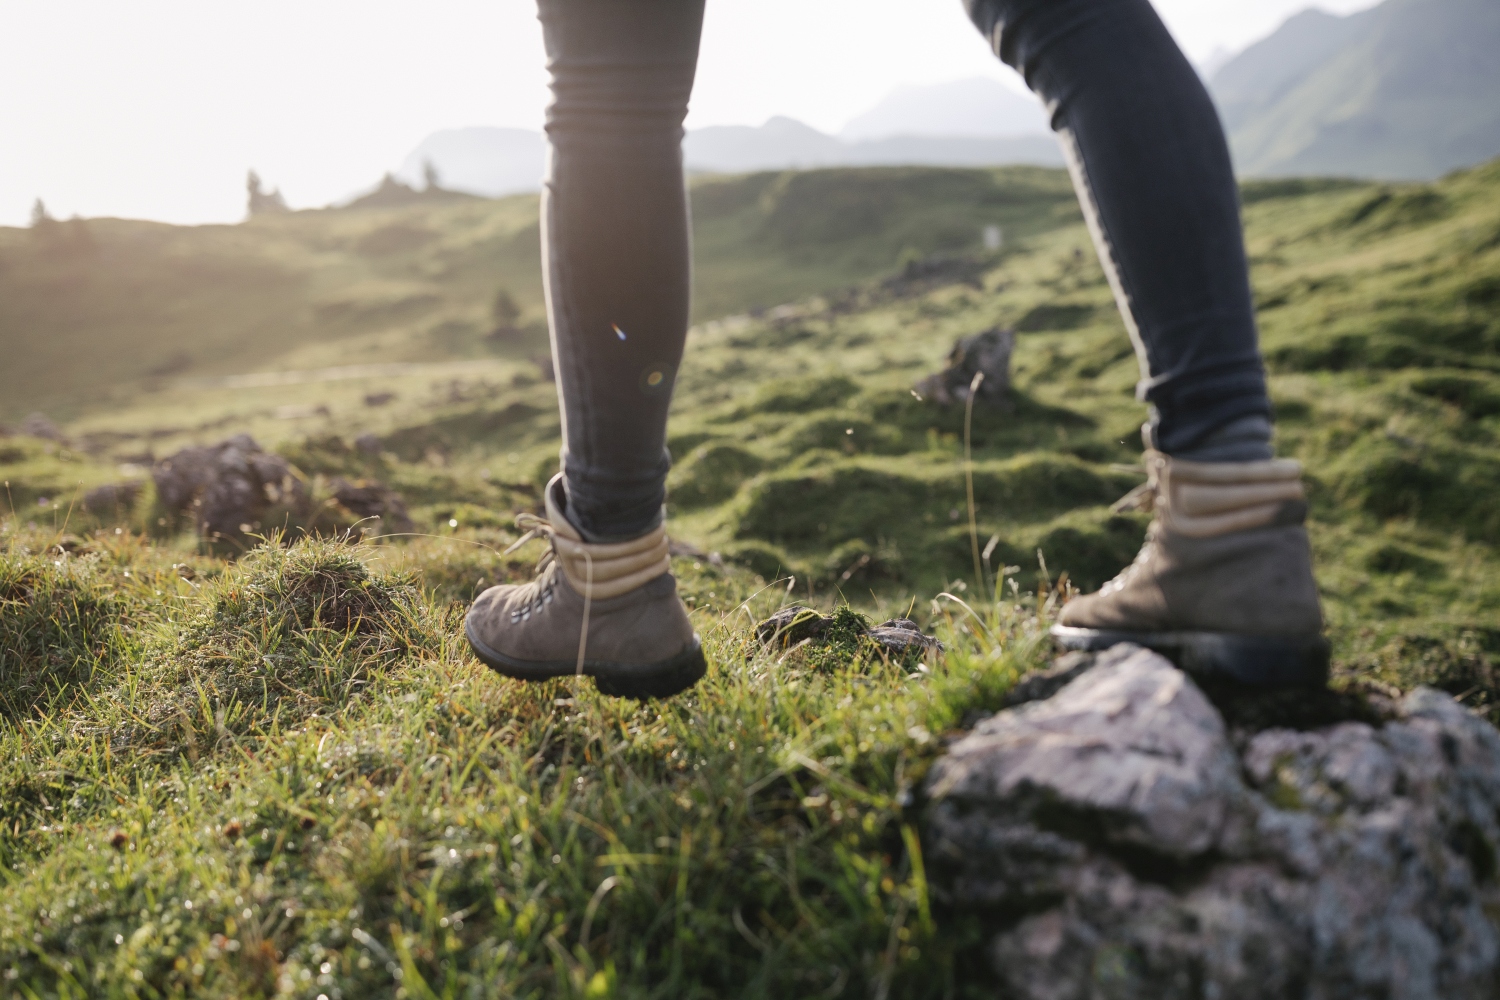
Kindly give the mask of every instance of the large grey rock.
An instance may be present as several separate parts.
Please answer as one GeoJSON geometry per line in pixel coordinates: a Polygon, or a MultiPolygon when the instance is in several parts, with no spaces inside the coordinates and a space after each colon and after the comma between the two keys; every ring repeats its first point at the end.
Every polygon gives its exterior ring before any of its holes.
{"type": "Polygon", "coordinates": [[[1092,1000],[1096,998],[1475,998],[1500,996],[1500,937],[1489,914],[1500,914],[1496,845],[1500,843],[1500,733],[1442,693],[1421,689],[1407,696],[1386,724],[1344,723],[1309,731],[1269,729],[1232,738],[1218,712],[1192,681],[1153,652],[1120,645],[1049,697],[1000,712],[953,745],[929,776],[928,846],[936,890],[957,906],[981,907],[995,922],[988,953],[1006,994],[1024,1000],[1092,1000]]]}
{"type": "Polygon", "coordinates": [[[306,483],[281,456],[263,451],[250,435],[238,434],[214,446],[186,448],[157,463],[151,472],[160,504],[170,512],[191,516],[196,530],[207,541],[244,545],[251,532],[267,531],[281,526],[275,513],[305,519],[311,510],[311,495],[306,483]]]}

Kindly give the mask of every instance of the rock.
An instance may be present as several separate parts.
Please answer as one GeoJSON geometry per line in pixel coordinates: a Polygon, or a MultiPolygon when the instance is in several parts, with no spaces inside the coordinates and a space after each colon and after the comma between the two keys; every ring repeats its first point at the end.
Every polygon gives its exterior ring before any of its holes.
{"type": "MultiPolygon", "coordinates": [[[[800,605],[794,605],[782,609],[756,626],[756,636],[763,644],[787,649],[802,642],[832,639],[836,631],[836,619],[800,605]]],[[[872,627],[863,616],[851,613],[852,621],[851,628],[855,638],[862,638],[877,645],[894,656],[920,655],[928,651],[942,652],[943,646],[936,638],[923,634],[915,622],[909,619],[893,619],[872,627]]]]}
{"type": "Polygon", "coordinates": [[[86,492],[82,501],[85,510],[90,514],[101,517],[117,516],[127,511],[135,504],[143,487],[141,481],[126,481],[118,483],[101,485],[86,492]]]}
{"type": "Polygon", "coordinates": [[[1050,698],[1078,676],[1095,665],[1096,655],[1082,652],[1071,652],[1063,655],[1048,669],[1030,674],[1022,678],[1002,699],[1002,708],[1010,708],[1026,703],[1050,698]]]}
{"type": "Polygon", "coordinates": [[[756,637],[762,644],[789,647],[806,640],[820,638],[832,627],[833,619],[803,606],[793,605],[780,610],[756,626],[756,637]]]}
{"type": "Polygon", "coordinates": [[[44,414],[40,412],[33,412],[24,418],[20,430],[22,435],[53,441],[63,441],[65,436],[59,426],[44,414]]]}
{"type": "Polygon", "coordinates": [[[928,650],[941,651],[943,646],[937,639],[923,634],[916,623],[908,619],[893,619],[868,629],[865,635],[870,640],[878,644],[889,652],[900,655],[924,652],[928,650]]]}
{"type": "Polygon", "coordinates": [[[378,519],[378,524],[373,525],[379,535],[403,534],[414,530],[414,525],[401,495],[384,484],[374,480],[361,480],[355,483],[336,478],[332,483],[334,499],[352,514],[361,519],[371,518],[378,519]]]}
{"type": "Polygon", "coordinates": [[[272,511],[281,511],[300,520],[308,517],[312,503],[307,485],[281,456],[264,452],[252,438],[241,433],[215,446],[186,448],[157,463],[151,471],[160,503],[169,512],[192,516],[195,528],[205,540],[244,545],[250,532],[279,527],[266,519],[272,511]]]}
{"type": "Polygon", "coordinates": [[[378,435],[370,432],[365,432],[356,437],[353,442],[357,450],[368,456],[378,457],[382,449],[382,442],[378,435]]]}
{"type": "Polygon", "coordinates": [[[918,395],[944,405],[967,402],[975,374],[982,372],[984,377],[975,394],[975,401],[1005,406],[1010,382],[1010,362],[1015,342],[1015,331],[996,327],[978,334],[958,339],[949,353],[947,368],[920,381],[914,388],[918,395]]]}
{"type": "Polygon", "coordinates": [[[957,907],[978,907],[994,921],[987,953],[1005,996],[1022,999],[1120,997],[1202,998],[1494,998],[1500,978],[1500,937],[1488,914],[1500,913],[1496,845],[1500,843],[1500,733],[1445,694],[1422,688],[1402,698],[1384,725],[1350,720],[1310,729],[1273,728],[1231,734],[1218,710],[1190,679],[1151,651],[1121,645],[1100,656],[1050,696],[1001,711],[954,744],[929,774],[926,849],[934,892],[957,907]]]}

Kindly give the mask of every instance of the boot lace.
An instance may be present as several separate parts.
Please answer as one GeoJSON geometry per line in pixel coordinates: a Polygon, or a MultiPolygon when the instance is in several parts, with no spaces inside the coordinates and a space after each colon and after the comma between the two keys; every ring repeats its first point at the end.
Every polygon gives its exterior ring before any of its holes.
{"type": "Polygon", "coordinates": [[[556,556],[553,527],[545,519],[529,513],[522,513],[516,519],[517,527],[525,530],[520,538],[505,549],[502,555],[510,555],[534,540],[545,538],[548,543],[548,548],[537,561],[534,570],[537,575],[527,586],[530,593],[527,599],[512,611],[510,616],[512,624],[518,624],[540,614],[553,601],[557,571],[560,566],[556,556]]]}
{"type": "MultiPolygon", "coordinates": [[[[534,566],[538,576],[527,586],[533,589],[529,600],[511,614],[512,623],[519,624],[544,611],[553,600],[558,574],[561,570],[561,562],[557,553],[556,530],[548,519],[528,512],[522,512],[516,516],[516,526],[525,533],[503,551],[504,556],[515,552],[533,540],[545,538],[549,546],[534,566]]],[[[592,561],[585,552],[589,585],[583,589],[583,610],[575,674],[581,677],[585,661],[591,605],[592,579],[592,561]]]]}

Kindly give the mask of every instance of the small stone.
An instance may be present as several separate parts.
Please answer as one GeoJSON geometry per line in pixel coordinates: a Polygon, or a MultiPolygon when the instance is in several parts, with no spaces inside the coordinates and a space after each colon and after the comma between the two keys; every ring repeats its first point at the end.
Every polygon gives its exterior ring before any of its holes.
{"type": "Polygon", "coordinates": [[[938,640],[921,632],[916,623],[908,619],[893,619],[868,630],[866,637],[890,653],[902,656],[911,653],[932,650],[940,651],[944,648],[938,640]]]}
{"type": "Polygon", "coordinates": [[[997,327],[975,335],[959,338],[950,350],[947,368],[920,381],[913,389],[921,397],[945,406],[967,402],[976,373],[984,376],[975,393],[975,401],[1002,406],[1006,404],[1010,381],[1010,365],[1015,343],[1015,331],[997,327]]]}
{"type": "Polygon", "coordinates": [[[415,527],[401,495],[377,480],[361,480],[354,482],[336,478],[332,483],[334,499],[355,516],[362,519],[378,519],[379,534],[386,535],[401,534],[413,531],[415,527]]]}
{"type": "Polygon", "coordinates": [[[135,503],[144,485],[139,481],[126,481],[124,482],[102,485],[86,492],[83,498],[83,506],[91,514],[102,517],[119,515],[129,510],[135,503]]]}
{"type": "Polygon", "coordinates": [[[833,624],[833,619],[814,610],[800,605],[793,605],[781,609],[756,626],[756,635],[761,644],[789,647],[805,640],[818,638],[825,634],[833,624]]]}

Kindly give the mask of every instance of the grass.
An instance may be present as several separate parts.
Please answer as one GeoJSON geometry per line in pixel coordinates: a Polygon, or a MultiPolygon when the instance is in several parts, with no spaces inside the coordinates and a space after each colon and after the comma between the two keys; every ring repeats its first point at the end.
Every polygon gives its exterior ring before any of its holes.
{"type": "MultiPolygon", "coordinates": [[[[589,685],[501,683],[470,658],[455,627],[462,606],[411,589],[407,573],[370,569],[388,554],[371,546],[312,540],[265,550],[192,582],[134,562],[149,591],[112,570],[149,551],[104,534],[91,552],[45,564],[56,583],[83,578],[121,637],[91,676],[70,679],[74,696],[13,720],[0,739],[0,855],[8,874],[0,908],[0,983],[27,996],[472,996],[783,996],[825,991],[941,996],[968,982],[962,918],[938,925],[905,795],[938,748],[933,736],[997,702],[1016,674],[1038,660],[1042,619],[1020,607],[984,628],[944,624],[954,649],[938,671],[911,674],[865,647],[834,662],[812,650],[762,652],[742,623],[784,601],[737,570],[684,571],[715,670],[696,690],[666,703],[641,705],[602,698],[589,685]]],[[[48,537],[7,532],[1,565],[27,563],[48,537]]],[[[408,569],[443,548],[428,540],[398,554],[408,569]]]]}
{"type": "MultiPolygon", "coordinates": [[[[0,906],[0,998],[228,996],[986,996],[981,917],[948,911],[926,882],[915,788],[946,732],[968,724],[1049,653],[1041,634],[1060,597],[1103,581],[1134,555],[1146,521],[1108,506],[1139,480],[1135,361],[1061,174],[1029,171],[834,171],[698,181],[699,308],[670,423],[669,528],[686,546],[673,565],[714,667],[690,694],[649,706],[600,698],[588,684],[519,685],[490,675],[466,652],[458,620],[477,590],[530,573],[527,556],[500,557],[557,461],[555,393],[531,362],[535,263],[509,270],[523,332],[497,345],[482,334],[497,277],[464,256],[526,245],[530,202],[457,200],[152,233],[135,262],[78,293],[135,319],[111,281],[146,283],[198,318],[232,314],[242,301],[208,283],[194,299],[150,253],[257,253],[332,301],[361,302],[415,278],[442,302],[393,326],[365,311],[306,312],[294,347],[224,357],[176,375],[122,376],[142,343],[122,332],[111,394],[85,399],[94,372],[69,368],[11,398],[65,417],[66,442],[0,437],[0,906]],[[406,496],[417,537],[381,545],[306,538],[227,560],[162,521],[148,486],[130,508],[90,514],[78,501],[87,487],[142,476],[149,457],[248,428],[311,480],[380,478],[406,496]],[[940,408],[910,387],[941,364],[953,339],[997,325],[1019,328],[1008,405],[940,408]],[[909,614],[941,636],[949,652],[913,671],[856,638],[861,624],[909,614]],[[751,625],[793,602],[837,612],[832,644],[761,650],[751,625]],[[996,254],[961,244],[965,203],[1006,222],[1007,245],[996,254]],[[423,332],[446,310],[471,311],[470,335],[449,326],[444,355],[423,332]],[[365,359],[444,366],[328,372],[331,362],[365,359]]],[[[1244,212],[1282,451],[1306,463],[1317,570],[1340,678],[1439,686],[1500,719],[1500,583],[1494,491],[1500,472],[1500,164],[1421,186],[1283,180],[1246,185],[1244,212]]],[[[13,302],[42,302],[46,260],[0,268],[13,302]]],[[[5,342],[61,349],[0,318],[5,342]]],[[[97,342],[114,328],[78,312],[76,332],[97,342]]],[[[38,234],[0,230],[0,256],[13,253],[38,234]]]]}

